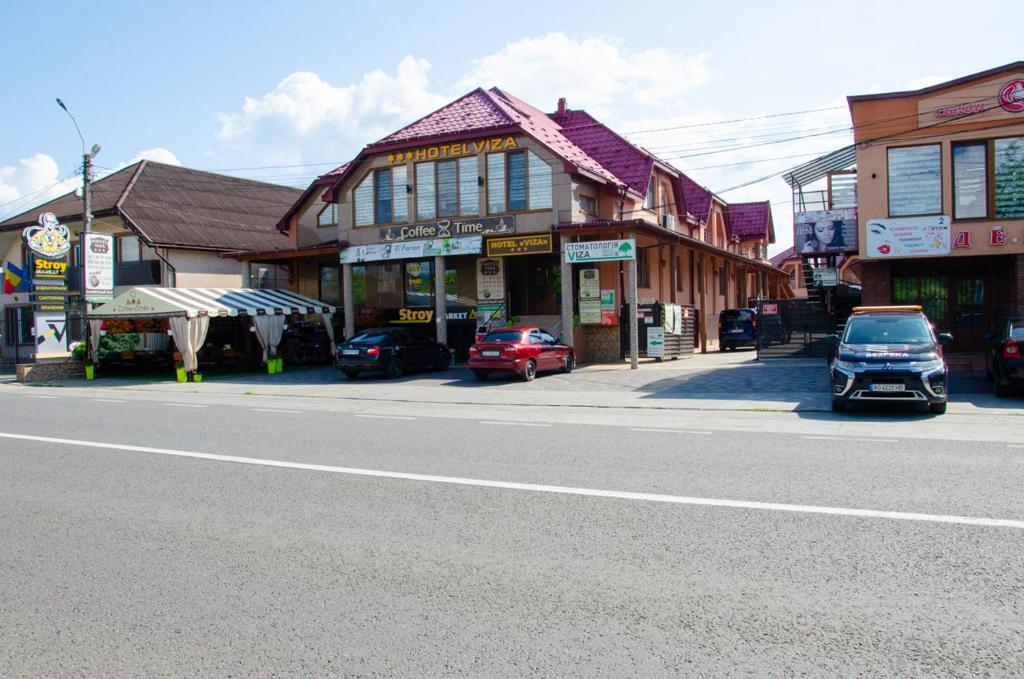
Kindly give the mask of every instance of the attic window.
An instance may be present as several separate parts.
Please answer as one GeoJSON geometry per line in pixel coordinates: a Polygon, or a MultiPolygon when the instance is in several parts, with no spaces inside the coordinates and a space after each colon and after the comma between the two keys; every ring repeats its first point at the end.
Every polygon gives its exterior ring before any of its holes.
{"type": "Polygon", "coordinates": [[[649,209],[655,209],[656,205],[656,185],[653,174],[652,175],[649,180],[647,192],[644,202],[644,208],[649,209]]]}
{"type": "Polygon", "coordinates": [[[323,227],[337,225],[338,221],[338,207],[336,203],[329,203],[317,214],[317,227],[323,227]]]}

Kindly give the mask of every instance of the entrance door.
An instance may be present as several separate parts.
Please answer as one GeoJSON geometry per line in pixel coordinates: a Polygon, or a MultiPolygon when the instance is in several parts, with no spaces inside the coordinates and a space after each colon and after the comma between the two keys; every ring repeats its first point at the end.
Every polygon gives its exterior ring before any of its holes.
{"type": "Polygon", "coordinates": [[[990,288],[989,281],[984,278],[968,277],[955,277],[954,308],[952,332],[954,336],[954,349],[963,352],[985,352],[989,343],[982,336],[989,331],[991,312],[990,288]]]}

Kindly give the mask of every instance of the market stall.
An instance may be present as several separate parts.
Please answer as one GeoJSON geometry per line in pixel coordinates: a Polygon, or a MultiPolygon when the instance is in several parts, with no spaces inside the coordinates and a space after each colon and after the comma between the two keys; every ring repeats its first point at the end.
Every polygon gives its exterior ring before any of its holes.
{"type": "Polygon", "coordinates": [[[91,339],[89,345],[90,363],[98,363],[102,358],[114,364],[118,361],[134,361],[140,356],[156,365],[174,362],[189,380],[196,375],[202,360],[207,359],[229,365],[249,355],[260,364],[279,365],[278,355],[288,318],[295,314],[305,319],[312,315],[319,315],[330,342],[330,354],[336,353],[332,321],[335,308],[316,300],[284,290],[253,289],[132,287],[106,303],[89,312],[91,339]],[[109,334],[132,334],[132,341],[119,344],[104,339],[109,334]],[[108,348],[104,357],[104,343],[108,348]]]}

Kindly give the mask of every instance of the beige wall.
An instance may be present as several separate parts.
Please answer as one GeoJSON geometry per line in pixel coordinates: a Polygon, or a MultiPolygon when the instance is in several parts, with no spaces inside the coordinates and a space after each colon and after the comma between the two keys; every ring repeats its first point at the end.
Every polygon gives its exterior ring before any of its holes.
{"type": "Polygon", "coordinates": [[[216,252],[177,250],[168,250],[167,258],[176,270],[176,287],[212,287],[233,288],[242,287],[242,277],[239,262],[230,258],[220,258],[216,252]]]}
{"type": "MultiPolygon", "coordinates": [[[[1010,113],[997,106],[959,121],[937,116],[934,112],[945,107],[973,102],[986,97],[991,106],[1000,88],[1009,81],[1024,77],[1024,72],[1002,74],[984,80],[953,87],[931,95],[851,102],[851,111],[860,144],[857,151],[858,229],[861,257],[870,258],[865,249],[866,224],[869,220],[888,217],[887,148],[938,143],[941,147],[942,193],[942,214],[954,217],[952,157],[951,145],[955,142],[1024,135],[1024,113],[1010,113]],[[893,136],[875,140],[884,135],[893,136]]],[[[1024,219],[991,219],[953,220],[952,237],[961,231],[971,232],[972,247],[951,250],[950,257],[1024,253],[1024,219]],[[1010,241],[1002,246],[990,246],[990,230],[995,225],[1004,226],[1010,241]]],[[[989,164],[989,175],[994,170],[989,164]]]]}

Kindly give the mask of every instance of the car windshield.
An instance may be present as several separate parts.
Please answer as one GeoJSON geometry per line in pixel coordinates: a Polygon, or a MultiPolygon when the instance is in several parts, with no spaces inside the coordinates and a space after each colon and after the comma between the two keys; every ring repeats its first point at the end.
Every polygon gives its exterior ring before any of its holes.
{"type": "Polygon", "coordinates": [[[884,317],[869,317],[851,318],[848,323],[845,335],[844,342],[848,344],[927,344],[933,341],[931,333],[926,320],[919,316],[888,316],[884,317]]]}
{"type": "Polygon", "coordinates": [[[1012,339],[1024,339],[1024,320],[1015,320],[1010,323],[1009,337],[1012,339]]]}
{"type": "Polygon", "coordinates": [[[483,341],[488,342],[520,342],[522,338],[522,333],[519,331],[511,331],[505,330],[492,332],[484,337],[483,341]]]}
{"type": "Polygon", "coordinates": [[[726,320],[747,321],[751,321],[753,318],[753,312],[746,310],[729,310],[723,312],[723,316],[726,320]]]}
{"type": "Polygon", "coordinates": [[[380,344],[387,338],[388,333],[378,332],[363,332],[356,335],[347,342],[353,344],[373,345],[380,344]]]}

